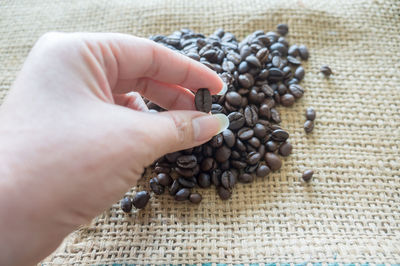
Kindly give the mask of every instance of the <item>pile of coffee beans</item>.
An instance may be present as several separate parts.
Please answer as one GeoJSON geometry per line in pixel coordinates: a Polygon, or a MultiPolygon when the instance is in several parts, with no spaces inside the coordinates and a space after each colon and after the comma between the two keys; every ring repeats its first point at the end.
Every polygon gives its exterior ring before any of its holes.
{"type": "MultiPolygon", "coordinates": [[[[166,191],[178,201],[188,201],[198,204],[202,199],[201,195],[192,191],[197,187],[206,188],[214,186],[221,199],[226,200],[230,198],[237,183],[250,183],[257,177],[264,178],[272,171],[277,171],[283,165],[280,156],[288,156],[292,150],[288,132],[280,127],[281,118],[277,106],[291,107],[303,95],[304,90],[299,84],[306,74],[300,60],[308,60],[309,53],[305,45],[290,45],[285,36],[289,30],[287,24],[278,24],[276,31],[265,32],[259,29],[239,42],[232,33],[219,29],[208,37],[187,29],[177,31],[168,36],[159,35],[153,36],[150,39],[202,63],[216,72],[228,86],[227,94],[221,96],[211,95],[207,89],[199,89],[195,96],[195,105],[198,110],[215,114],[221,113],[228,116],[230,123],[229,128],[214,137],[203,145],[165,155],[154,163],[152,168],[156,175],[150,181],[150,187],[154,194],[161,195],[166,191]]],[[[164,111],[161,107],[145,99],[148,108],[154,112],[164,111]]]]}

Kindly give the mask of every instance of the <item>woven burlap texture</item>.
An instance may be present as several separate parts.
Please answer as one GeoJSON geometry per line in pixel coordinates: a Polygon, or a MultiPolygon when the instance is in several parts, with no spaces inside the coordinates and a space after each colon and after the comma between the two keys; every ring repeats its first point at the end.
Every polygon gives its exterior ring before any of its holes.
{"type": "MultiPolygon", "coordinates": [[[[222,202],[212,189],[202,191],[204,198],[200,205],[194,206],[188,203],[176,203],[167,195],[152,198],[146,209],[127,216],[120,211],[117,203],[91,223],[71,234],[57,250],[42,263],[46,265],[128,263],[144,264],[185,263],[260,263],[267,262],[290,263],[314,262],[363,263],[400,263],[400,171],[399,155],[400,137],[400,5],[398,1],[261,1],[257,0],[201,1],[148,0],[144,1],[88,1],[22,0],[0,2],[0,100],[4,98],[30,49],[39,36],[48,31],[95,31],[128,33],[146,37],[152,34],[169,34],[183,26],[208,35],[221,26],[241,39],[256,29],[273,30],[278,23],[287,22],[290,27],[289,39],[291,43],[307,44],[312,55],[305,65],[307,74],[303,85],[306,90],[305,96],[290,108],[281,108],[282,126],[290,132],[294,147],[293,154],[285,160],[282,170],[248,185],[237,185],[230,201],[222,202]],[[313,134],[305,135],[303,128],[305,108],[312,106],[317,110],[316,125],[313,134]],[[315,180],[309,186],[298,179],[305,169],[314,169],[315,180]],[[324,79],[318,70],[322,64],[329,64],[335,74],[329,79],[324,79]]],[[[136,193],[134,187],[127,195],[136,193]]]]}

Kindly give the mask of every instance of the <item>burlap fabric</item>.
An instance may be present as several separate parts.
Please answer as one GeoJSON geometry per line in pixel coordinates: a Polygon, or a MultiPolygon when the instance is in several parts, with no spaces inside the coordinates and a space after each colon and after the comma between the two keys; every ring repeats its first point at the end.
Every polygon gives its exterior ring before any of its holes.
{"type": "MultiPolygon", "coordinates": [[[[167,195],[152,199],[147,209],[125,216],[116,204],[90,224],[71,234],[58,249],[44,261],[44,265],[131,263],[135,264],[220,263],[334,263],[400,263],[400,166],[399,159],[400,137],[400,3],[396,1],[262,1],[257,0],[203,1],[122,1],[83,1],[25,0],[25,1],[0,1],[0,99],[3,99],[30,49],[39,36],[48,31],[89,31],[122,32],[145,36],[158,33],[167,34],[184,26],[209,35],[219,26],[234,33],[240,39],[256,29],[272,30],[278,22],[287,22],[290,27],[289,40],[293,43],[303,43],[309,47],[312,56],[305,65],[307,74],[303,84],[306,89],[306,95],[291,108],[281,108],[283,126],[290,132],[294,150],[293,155],[286,159],[282,170],[249,185],[238,185],[231,200],[222,202],[212,189],[202,192],[205,200],[198,206],[182,203],[177,204],[167,195]],[[314,133],[306,136],[302,129],[305,107],[313,106],[318,113],[314,133]],[[300,182],[301,171],[314,168],[315,178],[310,186],[300,182]],[[330,64],[335,74],[328,80],[323,78],[319,72],[321,64],[330,64]]],[[[127,194],[134,194],[135,188],[127,194]]]]}

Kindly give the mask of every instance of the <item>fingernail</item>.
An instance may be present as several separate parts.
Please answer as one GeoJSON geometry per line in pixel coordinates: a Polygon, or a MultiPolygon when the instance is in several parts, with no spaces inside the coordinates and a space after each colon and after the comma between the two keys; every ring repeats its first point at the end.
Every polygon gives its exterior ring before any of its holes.
{"type": "Polygon", "coordinates": [[[229,120],[226,115],[222,114],[216,114],[212,115],[206,115],[198,117],[192,120],[192,124],[194,135],[195,141],[204,141],[209,139],[213,136],[218,134],[228,128],[229,124],[229,120]]]}
{"type": "Polygon", "coordinates": [[[217,95],[224,95],[227,91],[228,87],[226,83],[224,82],[223,81],[223,86],[221,90],[217,95]]]}

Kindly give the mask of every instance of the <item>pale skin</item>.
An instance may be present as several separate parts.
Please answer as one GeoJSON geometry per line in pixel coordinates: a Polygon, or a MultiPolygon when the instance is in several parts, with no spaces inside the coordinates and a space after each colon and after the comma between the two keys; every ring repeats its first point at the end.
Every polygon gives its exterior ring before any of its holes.
{"type": "Polygon", "coordinates": [[[202,64],[145,39],[123,34],[93,33],[48,33],[41,37],[33,47],[0,110],[0,265],[33,265],[51,253],[61,242],[63,238],[79,226],[86,223],[119,200],[129,188],[135,185],[145,167],[164,154],[202,144],[227,127],[228,123],[226,116],[201,113],[194,110],[194,95],[188,90],[195,91],[199,88],[208,88],[212,94],[222,93],[226,87],[218,75],[202,64]],[[149,113],[141,95],[171,111],[160,113],[149,113]]]}

